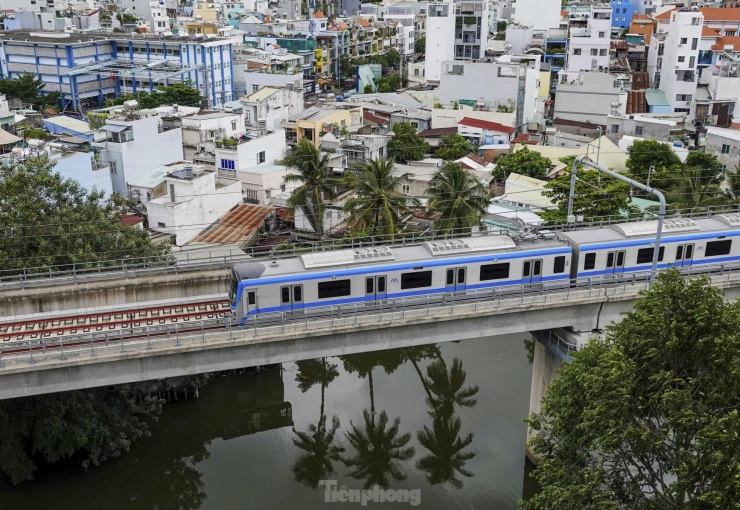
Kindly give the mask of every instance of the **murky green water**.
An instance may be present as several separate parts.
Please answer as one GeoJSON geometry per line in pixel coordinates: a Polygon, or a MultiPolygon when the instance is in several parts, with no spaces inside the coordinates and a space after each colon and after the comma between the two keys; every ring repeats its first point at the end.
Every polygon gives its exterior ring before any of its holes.
{"type": "MultiPolygon", "coordinates": [[[[510,335],[441,345],[287,364],[263,372],[219,375],[200,391],[200,399],[169,405],[149,437],[124,456],[95,470],[56,469],[40,473],[35,481],[15,488],[0,480],[0,510],[61,509],[202,509],[207,510],[360,507],[360,503],[326,503],[324,480],[336,480],[337,488],[360,489],[378,484],[394,491],[406,488],[406,498],[420,497],[422,509],[514,509],[525,485],[525,418],[528,411],[531,371],[526,344],[529,335],[510,335]]],[[[410,503],[371,503],[367,505],[385,508],[411,508],[410,503]]]]}

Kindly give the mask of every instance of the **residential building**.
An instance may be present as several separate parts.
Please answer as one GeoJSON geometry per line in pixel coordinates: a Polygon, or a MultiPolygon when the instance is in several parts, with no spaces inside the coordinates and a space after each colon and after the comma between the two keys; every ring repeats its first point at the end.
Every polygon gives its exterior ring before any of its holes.
{"type": "Polygon", "coordinates": [[[607,7],[591,6],[588,12],[571,13],[569,20],[569,40],[568,55],[565,68],[570,71],[608,70],[610,59],[609,55],[612,11],[607,7]]]}
{"type": "Polygon", "coordinates": [[[242,96],[251,94],[265,87],[284,87],[293,86],[294,89],[303,90],[304,94],[315,92],[315,81],[304,79],[303,74],[277,74],[263,73],[256,70],[252,70],[241,73],[243,82],[237,86],[237,89],[242,96]]]}
{"type": "Polygon", "coordinates": [[[440,80],[443,62],[453,60],[476,60],[484,57],[487,48],[488,28],[488,1],[482,0],[446,0],[439,2],[429,3],[426,24],[426,43],[425,56],[426,68],[425,73],[427,81],[436,82],[440,80]]]}
{"type": "Polygon", "coordinates": [[[560,25],[561,2],[558,0],[514,0],[511,2],[512,12],[510,16],[512,21],[517,22],[522,26],[532,27],[539,30],[558,29],[560,25]]]}
{"type": "Polygon", "coordinates": [[[304,110],[304,92],[302,88],[295,89],[294,84],[290,83],[285,87],[265,87],[240,99],[240,103],[243,107],[246,124],[253,129],[266,129],[271,131],[278,130],[282,121],[304,110]]]}
{"type": "MultiPolygon", "coordinates": [[[[241,182],[243,198],[244,203],[262,205],[271,205],[273,196],[279,193],[293,191],[297,186],[296,182],[286,183],[285,178],[289,171],[287,167],[271,162],[266,162],[260,164],[241,168],[234,174],[236,179],[241,182]]],[[[218,175],[225,175],[225,173],[221,168],[218,175]]]]}
{"type": "Polygon", "coordinates": [[[401,55],[409,55],[415,53],[415,47],[416,33],[415,24],[416,16],[409,5],[389,5],[383,15],[384,20],[398,23],[400,32],[399,37],[402,41],[399,45],[401,55]]]}
{"type": "Polygon", "coordinates": [[[73,179],[89,192],[103,192],[106,198],[110,197],[113,192],[109,165],[98,160],[95,152],[83,152],[54,148],[48,148],[47,154],[54,163],[53,171],[66,179],[73,179]]]}
{"type": "Polygon", "coordinates": [[[719,56],[719,60],[717,64],[703,69],[696,93],[696,109],[695,114],[696,120],[706,125],[722,127],[731,127],[736,112],[740,112],[740,78],[739,74],[740,62],[740,56],[727,51],[722,51],[719,56]]]}
{"type": "Polygon", "coordinates": [[[160,126],[160,117],[147,111],[127,111],[118,115],[115,111],[107,118],[103,129],[107,135],[105,141],[95,145],[102,148],[101,161],[106,162],[110,168],[113,192],[125,195],[128,191],[127,182],[150,172],[153,168],[183,159],[183,145],[181,128],[165,129],[160,126]]]}
{"type": "Polygon", "coordinates": [[[654,22],[653,18],[645,14],[633,14],[629,29],[629,34],[641,36],[645,44],[649,45],[654,28],[654,22]]]}
{"type": "Polygon", "coordinates": [[[706,139],[705,152],[715,155],[721,164],[727,169],[733,172],[737,172],[740,168],[740,130],[728,129],[711,126],[707,128],[706,139]]]}
{"type": "Polygon", "coordinates": [[[233,179],[225,179],[217,176],[216,172],[209,170],[186,161],[182,161],[168,165],[169,170],[160,184],[153,189],[152,199],[145,203],[150,229],[175,236],[175,244],[182,246],[198,235],[205,228],[242,201],[241,183],[233,179]]]}
{"type": "Polygon", "coordinates": [[[425,73],[426,69],[426,65],[424,61],[419,61],[421,62],[410,63],[406,66],[408,87],[420,86],[419,87],[424,85],[426,81],[426,77],[425,73]]]}
{"type": "Polygon", "coordinates": [[[611,18],[611,26],[620,29],[624,29],[630,27],[635,10],[636,5],[640,4],[642,0],[611,0],[612,15],[611,18]]]}
{"type": "Polygon", "coordinates": [[[183,117],[175,121],[175,125],[180,125],[182,132],[182,141],[185,160],[192,161],[203,157],[195,154],[205,151],[212,152],[215,148],[215,140],[238,137],[246,131],[244,114],[240,112],[216,111],[202,111],[197,114],[183,117]]]}
{"type": "Polygon", "coordinates": [[[45,84],[44,92],[60,91],[62,95],[64,109],[69,110],[87,109],[99,106],[105,99],[129,92],[151,91],[162,84],[179,80],[189,80],[213,106],[234,99],[231,58],[233,40],[217,38],[203,40],[191,40],[168,36],[164,38],[148,38],[126,34],[101,34],[46,31],[13,30],[5,32],[0,44],[0,77],[13,78],[28,72],[38,75],[45,84]],[[129,62],[134,69],[140,68],[140,72],[134,80],[130,75],[118,76],[114,66],[129,62]],[[165,61],[153,69],[150,64],[165,61]]]}
{"type": "Polygon", "coordinates": [[[697,69],[699,53],[699,44],[702,36],[704,17],[700,11],[671,11],[669,22],[664,32],[658,32],[652,37],[648,57],[648,70],[652,72],[651,80],[653,87],[663,90],[674,112],[685,113],[689,119],[694,119],[696,93],[697,89],[697,69]]]}
{"type": "Polygon", "coordinates": [[[215,156],[216,167],[221,177],[239,178],[240,173],[247,168],[252,168],[264,163],[273,164],[285,156],[286,149],[285,134],[282,129],[271,132],[262,133],[256,132],[250,132],[235,139],[224,139],[216,141],[215,156]]]}
{"type": "Polygon", "coordinates": [[[621,91],[630,89],[630,77],[626,75],[613,75],[609,73],[585,71],[587,72],[561,72],[556,87],[554,111],[554,119],[565,119],[573,121],[590,122],[595,125],[606,126],[606,118],[612,110],[612,103],[619,103],[621,91]]]}
{"type": "Polygon", "coordinates": [[[304,138],[308,138],[316,148],[320,146],[320,136],[324,133],[331,130],[335,125],[349,129],[352,127],[356,130],[363,125],[363,110],[362,106],[346,103],[326,103],[320,106],[311,107],[290,117],[281,123],[281,127],[285,129],[285,139],[289,147],[294,146],[304,138]]]}
{"type": "Polygon", "coordinates": [[[458,133],[469,141],[479,146],[496,144],[500,145],[509,143],[516,131],[516,128],[493,122],[468,117],[464,117],[458,124],[458,133]]]}

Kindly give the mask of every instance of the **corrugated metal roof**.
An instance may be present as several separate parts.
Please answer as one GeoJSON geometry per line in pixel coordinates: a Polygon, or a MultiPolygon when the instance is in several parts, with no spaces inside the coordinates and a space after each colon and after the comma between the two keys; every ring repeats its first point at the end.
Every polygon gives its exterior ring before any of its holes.
{"type": "Polygon", "coordinates": [[[247,246],[253,234],[263,226],[265,218],[274,213],[275,209],[271,207],[247,204],[238,204],[208,228],[193,239],[189,243],[202,243],[231,244],[243,247],[247,246]]]}
{"type": "Polygon", "coordinates": [[[665,94],[662,90],[656,89],[649,89],[645,91],[645,97],[648,105],[653,106],[670,106],[665,94]]]}
{"type": "Polygon", "coordinates": [[[87,133],[91,131],[88,123],[71,117],[65,116],[58,116],[44,119],[44,123],[45,122],[66,128],[79,133],[87,133]]]}

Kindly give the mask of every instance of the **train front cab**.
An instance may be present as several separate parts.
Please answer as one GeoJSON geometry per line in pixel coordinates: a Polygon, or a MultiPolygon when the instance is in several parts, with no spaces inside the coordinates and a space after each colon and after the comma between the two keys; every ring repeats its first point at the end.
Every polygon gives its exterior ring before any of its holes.
{"type": "Polygon", "coordinates": [[[249,280],[258,279],[264,272],[265,268],[263,264],[259,263],[245,263],[234,266],[229,287],[229,292],[228,296],[232,312],[236,318],[241,318],[247,316],[249,312],[257,309],[258,305],[258,288],[251,286],[245,287],[242,282],[249,280]]]}

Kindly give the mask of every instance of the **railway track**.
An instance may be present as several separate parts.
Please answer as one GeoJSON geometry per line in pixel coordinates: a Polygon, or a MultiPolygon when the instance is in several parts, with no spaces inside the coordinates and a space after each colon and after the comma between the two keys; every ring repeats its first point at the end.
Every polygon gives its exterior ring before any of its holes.
{"type": "Polygon", "coordinates": [[[27,319],[0,323],[0,342],[17,342],[45,340],[51,341],[73,335],[113,333],[117,331],[150,326],[165,326],[178,323],[187,323],[193,321],[209,321],[222,318],[230,314],[229,303],[223,298],[180,304],[172,304],[88,313],[73,315],[65,315],[52,318],[27,319]]]}

